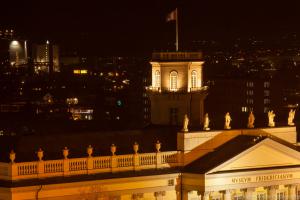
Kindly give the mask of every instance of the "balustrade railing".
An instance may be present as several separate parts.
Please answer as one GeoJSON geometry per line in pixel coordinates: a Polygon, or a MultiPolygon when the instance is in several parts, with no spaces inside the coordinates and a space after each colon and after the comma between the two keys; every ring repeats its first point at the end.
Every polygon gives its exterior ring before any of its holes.
{"type": "Polygon", "coordinates": [[[44,172],[47,173],[52,173],[63,172],[63,160],[48,160],[50,161],[45,161],[44,164],[44,172]]]}
{"type": "Polygon", "coordinates": [[[19,176],[26,175],[30,175],[37,174],[37,162],[28,162],[24,163],[18,163],[16,164],[17,169],[17,173],[19,176]]]}
{"type": "Polygon", "coordinates": [[[110,156],[106,156],[104,157],[94,157],[93,164],[93,168],[96,169],[100,169],[111,168],[111,158],[110,156]]]}
{"type": "Polygon", "coordinates": [[[117,158],[117,161],[118,165],[116,166],[121,167],[128,167],[133,166],[133,155],[126,155],[122,156],[118,156],[117,158]]]}
{"type": "Polygon", "coordinates": [[[3,177],[7,176],[9,168],[9,164],[7,163],[0,163],[0,177],[3,177]]]}
{"type": "Polygon", "coordinates": [[[178,158],[176,152],[167,152],[163,154],[162,154],[161,158],[162,158],[161,162],[162,164],[169,163],[176,163],[178,158]]]}
{"type": "Polygon", "coordinates": [[[158,154],[154,153],[150,153],[148,154],[144,154],[139,156],[139,165],[143,166],[144,165],[155,165],[157,160],[156,155],[158,154]]]}
{"type": "Polygon", "coordinates": [[[208,89],[208,87],[207,86],[199,87],[194,87],[190,88],[184,87],[173,89],[171,89],[167,87],[156,87],[148,86],[150,87],[146,87],[146,90],[156,93],[180,93],[195,92],[204,91],[208,89]]]}
{"type": "Polygon", "coordinates": [[[128,171],[133,170],[154,169],[181,166],[181,158],[182,154],[176,151],[170,152],[142,153],[123,155],[102,156],[96,157],[91,156],[83,158],[73,158],[69,159],[65,157],[64,159],[43,161],[44,160],[30,162],[10,163],[0,163],[0,180],[12,180],[27,179],[43,177],[48,177],[63,176],[77,174],[104,173],[118,171],[128,171]]]}
{"type": "Polygon", "coordinates": [[[75,171],[86,170],[87,168],[87,164],[86,159],[83,160],[82,158],[79,158],[75,159],[70,159],[69,164],[69,170],[71,171],[75,171]]]}

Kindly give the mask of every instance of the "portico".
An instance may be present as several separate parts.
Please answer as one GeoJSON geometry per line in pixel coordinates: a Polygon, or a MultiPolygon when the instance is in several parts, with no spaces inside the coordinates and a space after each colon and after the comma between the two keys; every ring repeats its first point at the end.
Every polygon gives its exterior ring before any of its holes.
{"type": "Polygon", "coordinates": [[[239,136],[230,144],[221,145],[221,147],[188,165],[183,176],[184,197],[189,200],[193,199],[206,200],[295,200],[300,199],[300,153],[291,146],[291,148],[269,138],[261,138],[254,141],[252,137],[248,136],[239,136]],[[248,139],[250,147],[243,149],[235,145],[242,142],[246,145],[248,139]],[[227,149],[234,149],[240,153],[232,154],[227,149]],[[232,157],[227,159],[226,152],[232,157]]]}

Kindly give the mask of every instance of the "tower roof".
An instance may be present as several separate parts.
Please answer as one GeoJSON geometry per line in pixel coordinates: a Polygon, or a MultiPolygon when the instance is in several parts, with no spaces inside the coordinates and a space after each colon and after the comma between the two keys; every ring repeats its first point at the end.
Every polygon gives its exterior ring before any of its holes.
{"type": "Polygon", "coordinates": [[[202,61],[203,59],[203,57],[202,52],[156,52],[152,53],[152,61],[170,61],[168,62],[177,61],[202,61]]]}

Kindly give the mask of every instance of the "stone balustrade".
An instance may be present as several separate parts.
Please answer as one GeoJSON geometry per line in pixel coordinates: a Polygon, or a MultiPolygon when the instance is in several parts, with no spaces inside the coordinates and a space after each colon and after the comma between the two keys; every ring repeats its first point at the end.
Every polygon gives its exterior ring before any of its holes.
{"type": "Polygon", "coordinates": [[[115,155],[116,146],[112,145],[113,148],[111,148],[112,154],[111,156],[92,156],[93,149],[90,145],[87,149],[87,157],[81,158],[68,158],[68,148],[63,149],[63,158],[58,160],[43,160],[43,152],[40,148],[36,156],[38,157],[37,161],[27,162],[15,162],[16,153],[12,151],[10,154],[11,163],[0,163],[0,180],[15,180],[28,179],[52,177],[64,176],[81,175],[103,173],[110,173],[126,171],[132,171],[150,169],[156,169],[177,167],[182,166],[182,153],[179,151],[160,152],[160,142],[155,143],[156,148],[156,152],[152,153],[138,153],[138,145],[136,142],[133,146],[134,153],[125,155],[115,155]]]}
{"type": "Polygon", "coordinates": [[[176,90],[171,90],[170,88],[166,87],[156,87],[148,86],[150,87],[146,87],[146,90],[150,92],[159,93],[168,93],[173,92],[180,93],[195,92],[199,92],[208,90],[208,86],[198,87],[189,88],[185,87],[174,89],[176,90]]]}

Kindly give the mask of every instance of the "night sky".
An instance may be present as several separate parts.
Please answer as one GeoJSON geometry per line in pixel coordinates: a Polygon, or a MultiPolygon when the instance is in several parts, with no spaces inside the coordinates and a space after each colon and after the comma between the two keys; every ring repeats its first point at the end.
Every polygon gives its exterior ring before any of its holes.
{"type": "Polygon", "coordinates": [[[244,1],[190,0],[183,1],[159,0],[128,0],[92,1],[88,0],[84,1],[70,1],[64,0],[58,1],[54,0],[50,1],[42,0],[36,1],[29,0],[25,1],[11,1],[1,2],[0,23],[0,27],[7,28],[13,27],[19,34],[33,40],[39,40],[50,39],[55,40],[59,43],[66,43],[93,46],[93,49],[97,49],[101,52],[109,51],[118,53],[127,51],[131,52],[150,51],[157,49],[163,48],[174,41],[174,23],[166,23],[165,18],[166,14],[178,6],[180,19],[179,23],[180,27],[180,35],[181,43],[188,43],[194,40],[209,39],[216,39],[225,40],[230,37],[237,37],[245,35],[251,35],[266,36],[292,32],[300,32],[300,13],[296,4],[289,1],[264,1],[264,3],[257,1],[244,1]]]}

